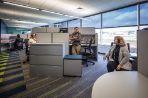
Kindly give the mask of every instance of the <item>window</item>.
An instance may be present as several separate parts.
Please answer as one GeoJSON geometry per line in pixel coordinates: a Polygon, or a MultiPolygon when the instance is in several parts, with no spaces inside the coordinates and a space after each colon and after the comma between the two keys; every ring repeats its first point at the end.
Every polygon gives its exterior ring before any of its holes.
{"type": "Polygon", "coordinates": [[[59,27],[60,25],[60,23],[56,23],[55,22],[54,27],[59,27]]]}
{"type": "Polygon", "coordinates": [[[145,26],[140,26],[140,30],[145,29],[146,28],[147,30],[148,26],[148,25],[143,25],[145,26]]]}
{"type": "Polygon", "coordinates": [[[68,21],[68,27],[80,27],[80,19],[75,19],[77,20],[68,21]]]}
{"type": "Polygon", "coordinates": [[[102,19],[103,17],[102,21],[103,19],[103,27],[113,27],[122,26],[137,25],[137,6],[131,6],[133,7],[129,7],[113,11],[109,12],[103,14],[102,19]]]}
{"type": "Polygon", "coordinates": [[[148,3],[144,3],[146,4],[141,4],[140,7],[140,24],[148,24],[148,13],[147,15],[148,9],[148,3]]]}
{"type": "Polygon", "coordinates": [[[97,15],[93,16],[87,17],[82,20],[82,27],[90,27],[101,28],[101,15],[97,15]]]}
{"type": "Polygon", "coordinates": [[[136,39],[137,35],[137,26],[135,27],[127,27],[113,28],[102,29],[101,36],[101,45],[110,45],[111,43],[112,42],[113,42],[115,36],[122,36],[124,39],[126,43],[130,43],[131,52],[135,53],[136,52],[137,44],[137,37],[136,39]]]}
{"type": "Polygon", "coordinates": [[[54,24],[54,27],[67,28],[67,22],[60,22],[62,23],[58,23],[54,24]]]}
{"type": "Polygon", "coordinates": [[[67,22],[62,22],[59,27],[63,28],[67,28],[68,26],[67,27],[67,22]]]}

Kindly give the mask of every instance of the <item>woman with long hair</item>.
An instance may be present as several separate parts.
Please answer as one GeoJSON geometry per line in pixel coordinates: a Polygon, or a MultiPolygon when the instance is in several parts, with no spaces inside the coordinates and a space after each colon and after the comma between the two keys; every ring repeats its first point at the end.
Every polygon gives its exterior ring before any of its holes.
{"type": "Polygon", "coordinates": [[[107,68],[108,72],[111,72],[115,70],[120,71],[126,71],[131,70],[131,63],[129,61],[129,52],[128,47],[127,47],[123,38],[124,37],[119,36],[115,36],[114,38],[114,42],[107,54],[103,57],[104,61],[107,57],[108,59],[107,68]]]}
{"type": "Polygon", "coordinates": [[[29,47],[30,45],[30,44],[37,43],[36,35],[37,37],[36,33],[32,33],[30,36],[29,41],[29,47]]]}

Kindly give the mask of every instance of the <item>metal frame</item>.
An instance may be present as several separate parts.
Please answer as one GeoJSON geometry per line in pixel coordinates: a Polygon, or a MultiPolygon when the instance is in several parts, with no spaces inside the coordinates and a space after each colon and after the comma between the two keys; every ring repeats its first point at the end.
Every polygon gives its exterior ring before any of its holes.
{"type": "MultiPolygon", "coordinates": [[[[98,29],[113,28],[124,27],[126,27],[138,26],[138,31],[140,27],[141,26],[148,25],[148,24],[140,24],[140,5],[143,4],[148,3],[148,1],[141,1],[143,2],[139,2],[125,6],[119,8],[115,8],[110,10],[105,11],[90,15],[82,17],[85,18],[97,15],[99,15],[100,13],[101,17],[101,28],[95,28],[98,29]],[[102,26],[103,22],[102,15],[105,13],[118,10],[129,7],[133,7],[131,6],[137,6],[137,25],[128,25],[122,26],[108,27],[103,27],[103,24],[102,26]]],[[[78,19],[73,19],[71,20],[63,21],[63,22],[67,22],[75,20],[76,20],[78,19]]],[[[80,26],[82,27],[82,19],[80,22],[80,26]]],[[[57,22],[60,23],[61,23],[61,22],[57,22]]],[[[69,26],[68,25],[68,27],[69,27],[69,26]]]]}
{"type": "Polygon", "coordinates": [[[77,27],[81,27],[81,23],[81,19],[77,18],[77,19],[68,20],[67,23],[68,21],[68,26],[69,28],[69,23],[70,21],[79,20],[80,24],[80,26],[77,27]]]}

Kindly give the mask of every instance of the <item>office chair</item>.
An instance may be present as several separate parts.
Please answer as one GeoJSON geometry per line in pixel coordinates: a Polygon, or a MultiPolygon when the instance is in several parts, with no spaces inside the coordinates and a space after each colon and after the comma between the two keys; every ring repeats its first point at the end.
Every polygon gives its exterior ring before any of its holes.
{"type": "MultiPolygon", "coordinates": [[[[127,47],[130,54],[130,45],[131,44],[127,43],[127,47]]],[[[111,42],[111,46],[113,46],[113,42],[111,42]]]]}
{"type": "Polygon", "coordinates": [[[86,45],[84,48],[84,52],[82,56],[83,56],[83,59],[86,63],[87,68],[88,67],[88,63],[91,63],[93,65],[96,63],[92,61],[92,59],[94,56],[93,52],[92,51],[92,46],[93,40],[91,39],[87,47],[86,45]]]}

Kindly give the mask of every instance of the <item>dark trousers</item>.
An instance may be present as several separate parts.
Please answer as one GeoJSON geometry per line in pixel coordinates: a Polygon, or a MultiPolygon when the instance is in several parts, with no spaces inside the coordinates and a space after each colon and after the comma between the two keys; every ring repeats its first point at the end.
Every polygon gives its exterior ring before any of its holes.
{"type": "Polygon", "coordinates": [[[108,72],[113,72],[115,69],[116,71],[116,69],[118,65],[118,63],[116,63],[113,61],[109,61],[107,64],[107,68],[108,72]]]}
{"type": "Polygon", "coordinates": [[[113,72],[114,70],[119,71],[130,71],[122,68],[119,70],[117,70],[117,67],[119,63],[115,63],[114,61],[109,61],[107,64],[107,68],[108,72],[113,72]]]}

